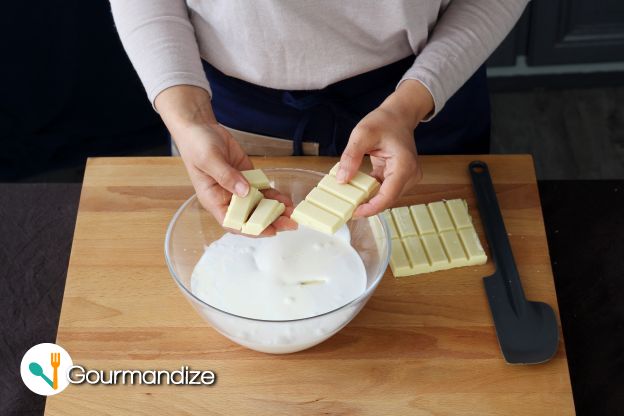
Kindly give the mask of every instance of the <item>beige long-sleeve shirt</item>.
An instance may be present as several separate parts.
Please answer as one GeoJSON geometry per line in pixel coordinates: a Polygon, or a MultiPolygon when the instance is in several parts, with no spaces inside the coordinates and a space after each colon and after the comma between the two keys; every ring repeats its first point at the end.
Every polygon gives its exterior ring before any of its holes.
{"type": "Polygon", "coordinates": [[[436,114],[454,93],[487,58],[515,24],[529,0],[224,0],[111,0],[113,16],[122,42],[152,102],[161,91],[175,85],[186,84],[201,87],[210,92],[210,87],[202,68],[201,57],[225,74],[265,87],[297,90],[320,89],[330,84],[395,62],[412,54],[416,55],[414,63],[401,80],[414,79],[421,81],[432,93],[436,114]]]}

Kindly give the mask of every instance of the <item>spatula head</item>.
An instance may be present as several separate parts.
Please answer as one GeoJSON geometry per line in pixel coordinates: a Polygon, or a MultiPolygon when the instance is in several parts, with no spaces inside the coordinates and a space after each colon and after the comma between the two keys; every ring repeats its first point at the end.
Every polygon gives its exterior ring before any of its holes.
{"type": "Polygon", "coordinates": [[[506,361],[511,364],[535,364],[547,361],[553,357],[558,347],[559,333],[555,313],[549,305],[541,302],[526,301],[516,305],[512,302],[500,275],[496,274],[483,279],[500,347],[506,361]]]}

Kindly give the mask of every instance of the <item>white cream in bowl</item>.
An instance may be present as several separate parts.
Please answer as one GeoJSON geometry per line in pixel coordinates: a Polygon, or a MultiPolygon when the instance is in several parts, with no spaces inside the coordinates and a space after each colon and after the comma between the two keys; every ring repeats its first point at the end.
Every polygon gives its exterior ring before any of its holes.
{"type": "Polygon", "coordinates": [[[367,279],[364,263],[355,249],[351,246],[349,230],[346,226],[331,236],[300,226],[298,230],[282,232],[271,238],[252,238],[228,233],[208,246],[193,271],[191,278],[191,290],[193,294],[211,306],[232,314],[253,319],[243,321],[239,318],[215,315],[216,329],[242,345],[255,350],[272,353],[283,353],[301,350],[317,344],[343,327],[362,305],[355,305],[333,313],[316,318],[308,319],[337,309],[362,295],[366,289],[367,279]],[[265,320],[278,322],[263,322],[254,320],[265,320]]]}
{"type": "Polygon", "coordinates": [[[194,269],[191,279],[191,290],[199,298],[211,306],[236,315],[254,319],[269,320],[294,320],[318,315],[337,309],[361,295],[366,289],[366,272],[362,260],[350,243],[349,231],[346,226],[334,235],[327,235],[301,226],[297,231],[280,232],[276,236],[267,238],[252,238],[228,233],[208,246],[194,269]]]}

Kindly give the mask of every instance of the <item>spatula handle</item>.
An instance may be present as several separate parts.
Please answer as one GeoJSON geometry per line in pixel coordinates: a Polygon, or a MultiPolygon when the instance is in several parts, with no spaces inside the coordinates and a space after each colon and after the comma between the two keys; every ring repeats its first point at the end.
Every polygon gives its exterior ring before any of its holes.
{"type": "Polygon", "coordinates": [[[513,306],[517,313],[521,313],[525,301],[525,297],[513,256],[510,244],[487,164],[481,161],[474,161],[469,164],[469,169],[472,179],[474,191],[476,195],[481,219],[489,245],[492,258],[497,270],[497,274],[502,278],[513,306]]]}

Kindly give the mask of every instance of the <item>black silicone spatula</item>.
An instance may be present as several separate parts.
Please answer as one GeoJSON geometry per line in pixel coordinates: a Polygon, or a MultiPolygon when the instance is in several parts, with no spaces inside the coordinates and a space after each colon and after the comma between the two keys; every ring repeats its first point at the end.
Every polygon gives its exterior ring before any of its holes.
{"type": "Polygon", "coordinates": [[[494,274],[483,279],[501,350],[507,362],[513,364],[533,364],[545,362],[552,358],[558,348],[558,330],[556,318],[553,309],[545,303],[526,300],[515,263],[487,164],[481,161],[472,161],[469,166],[471,176],[481,218],[490,249],[492,260],[496,268],[494,274]]]}

